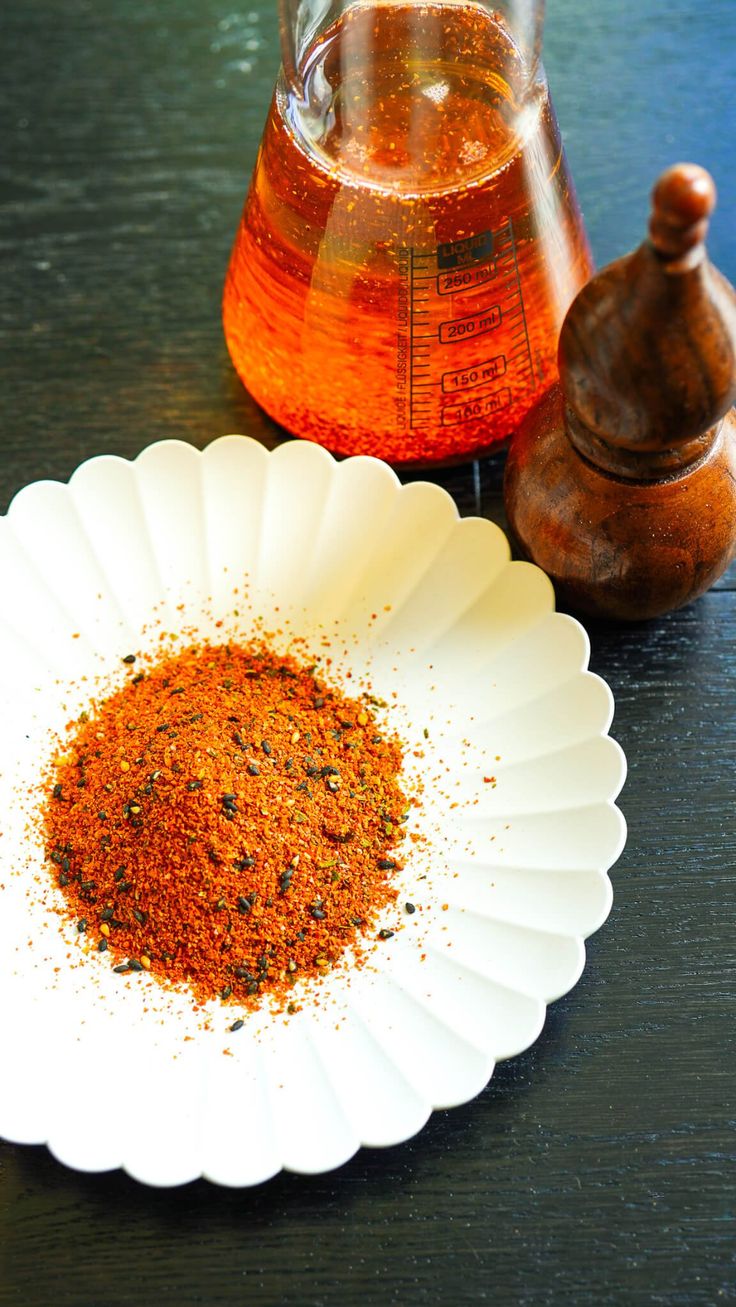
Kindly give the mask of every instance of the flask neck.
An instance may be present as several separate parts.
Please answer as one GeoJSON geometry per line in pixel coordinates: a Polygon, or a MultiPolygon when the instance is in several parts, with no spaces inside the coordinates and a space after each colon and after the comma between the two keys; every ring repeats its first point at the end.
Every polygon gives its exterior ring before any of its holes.
{"type": "MultiPolygon", "coordinates": [[[[403,0],[315,0],[278,0],[278,11],[283,72],[287,88],[300,102],[305,100],[305,68],[315,47],[332,28],[351,10],[376,8],[397,7],[403,0]]],[[[468,0],[467,9],[485,11],[488,17],[505,30],[518,53],[519,63],[519,81],[516,90],[520,102],[540,76],[545,0],[500,0],[495,5],[482,0],[468,0]]],[[[348,59],[359,59],[365,73],[370,77],[371,48],[365,47],[349,52],[348,59]]],[[[431,0],[431,8],[441,8],[444,0],[431,0]]],[[[417,24],[421,21],[422,10],[427,7],[417,5],[417,24]]],[[[343,76],[350,70],[343,68],[343,76]]]]}

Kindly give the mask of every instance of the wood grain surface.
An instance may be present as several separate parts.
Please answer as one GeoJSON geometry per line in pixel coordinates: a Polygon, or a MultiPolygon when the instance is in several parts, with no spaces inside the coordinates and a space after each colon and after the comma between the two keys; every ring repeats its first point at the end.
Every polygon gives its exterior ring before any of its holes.
{"type": "MultiPolygon", "coordinates": [[[[592,666],[613,688],[617,706],[614,732],[629,757],[630,777],[621,800],[631,833],[614,877],[612,918],[590,942],[588,966],[575,991],[553,1006],[534,1048],[498,1068],[488,1088],[468,1106],[435,1115],[417,1139],[387,1151],[362,1151],[341,1171],[316,1178],[283,1175],[254,1191],[224,1192],[202,1181],[177,1191],[148,1191],[120,1173],[89,1177],[65,1170],[42,1149],[0,1145],[0,1304],[129,1307],[241,1304],[311,1307],[465,1304],[656,1304],[701,1307],[734,1300],[734,874],[736,851],[733,811],[736,597],[733,572],[693,607],[630,629],[591,622],[592,666]]],[[[0,502],[37,477],[67,478],[81,459],[104,451],[133,456],[154,438],[181,437],[199,446],[227,431],[245,431],[273,444],[280,435],[249,401],[229,367],[218,321],[221,281],[278,63],[271,0],[197,0],[6,0],[0,9],[0,198],[0,502]]],[[[656,173],[679,157],[700,161],[714,174],[720,195],[709,246],[714,263],[736,281],[736,170],[733,165],[736,8],[732,0],[550,0],[545,60],[597,260],[603,263],[639,242],[656,173]]],[[[439,474],[463,510],[502,520],[501,460],[439,474]]],[[[147,1094],[145,1083],[110,1084],[110,1113],[147,1094]]],[[[231,1105],[233,1135],[258,1129],[231,1105]]],[[[12,1058],[0,1050],[0,1074],[12,1075],[12,1058]]]]}

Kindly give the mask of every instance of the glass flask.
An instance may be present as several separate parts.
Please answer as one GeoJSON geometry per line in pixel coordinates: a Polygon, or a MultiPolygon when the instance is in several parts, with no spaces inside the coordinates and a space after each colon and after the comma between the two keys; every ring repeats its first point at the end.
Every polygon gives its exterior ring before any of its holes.
{"type": "Polygon", "coordinates": [[[228,270],[223,305],[225,335],[235,367],[256,401],[288,431],[344,455],[374,454],[396,465],[444,463],[474,457],[505,442],[533,404],[555,379],[558,333],[567,307],[593,268],[541,61],[542,0],[516,0],[490,5],[462,0],[281,0],[282,64],[228,270]]]}

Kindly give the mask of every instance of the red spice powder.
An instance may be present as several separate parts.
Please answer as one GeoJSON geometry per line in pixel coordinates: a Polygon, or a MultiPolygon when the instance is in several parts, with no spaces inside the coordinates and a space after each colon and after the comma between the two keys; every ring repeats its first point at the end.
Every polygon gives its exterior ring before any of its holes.
{"type": "Polygon", "coordinates": [[[129,654],[130,680],[88,716],[70,726],[71,740],[53,764],[44,811],[46,855],[80,931],[89,933],[121,974],[143,970],[189,985],[199,1000],[232,997],[253,1008],[265,993],[284,999],[301,976],[325,974],[348,947],[374,928],[379,911],[397,898],[391,879],[400,862],[395,850],[402,838],[409,805],[400,785],[401,746],[378,728],[369,702],[347,697],[290,657],[279,657],[264,646],[199,646],[167,656],[141,673],[129,654]]]}

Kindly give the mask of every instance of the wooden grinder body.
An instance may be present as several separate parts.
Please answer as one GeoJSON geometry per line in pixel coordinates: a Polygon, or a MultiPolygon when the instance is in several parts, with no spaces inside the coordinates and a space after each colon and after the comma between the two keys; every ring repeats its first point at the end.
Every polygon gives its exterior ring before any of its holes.
{"type": "Polygon", "coordinates": [[[560,338],[560,380],[529,415],[514,437],[507,463],[504,488],[509,525],[522,551],[550,575],[563,602],[589,613],[627,620],[651,618],[688,602],[704,592],[736,556],[736,328],[736,295],[706,258],[703,240],[716,195],[711,178],[693,165],[679,165],[665,173],[655,189],[650,238],[636,252],[604,269],[579,293],[566,318],[560,338]]]}
{"type": "Polygon", "coordinates": [[[694,600],[713,584],[736,554],[736,413],[728,413],[709,453],[694,467],[658,482],[630,481],[603,473],[579,455],[567,437],[564,420],[564,402],[559,385],[552,388],[516,434],[507,463],[505,485],[506,507],[511,529],[523,552],[549,574],[561,602],[581,611],[626,621],[652,618],[694,600]]]}

